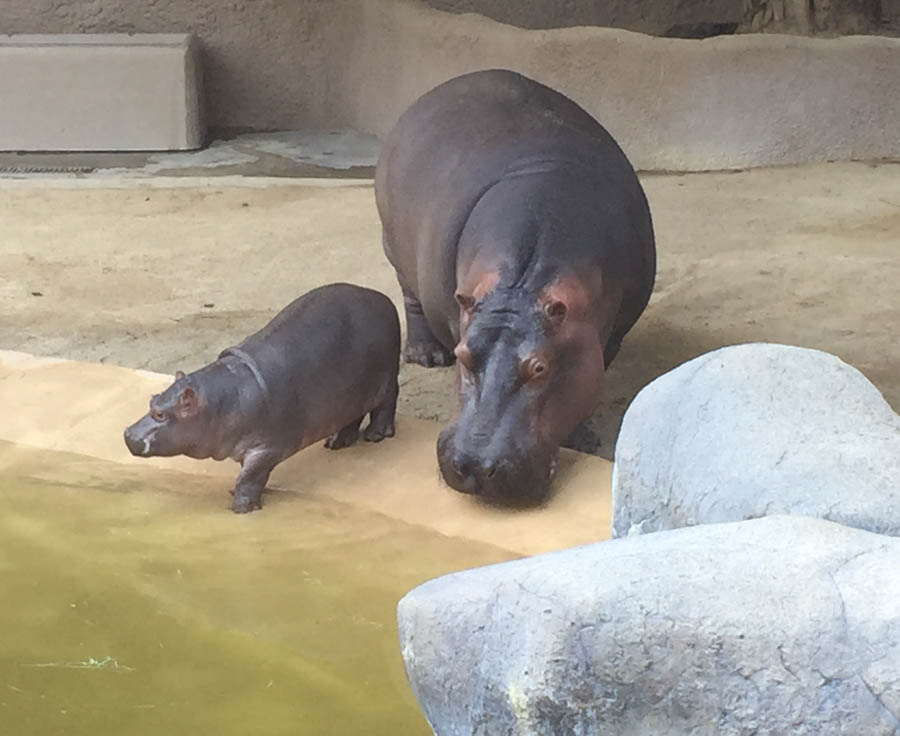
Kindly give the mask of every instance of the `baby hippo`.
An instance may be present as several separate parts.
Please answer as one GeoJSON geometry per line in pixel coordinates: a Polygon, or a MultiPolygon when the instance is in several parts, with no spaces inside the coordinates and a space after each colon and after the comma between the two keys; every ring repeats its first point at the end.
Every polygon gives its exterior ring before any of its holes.
{"type": "Polygon", "coordinates": [[[380,292],[347,284],[334,284],[314,289],[287,306],[262,329],[239,344],[222,352],[216,361],[188,375],[178,372],[174,383],[162,393],[151,397],[149,413],[124,431],[125,444],[133,455],[146,457],[184,455],[194,458],[235,459],[242,467],[233,491],[232,511],[242,514],[261,507],[261,494],[275,465],[320,439],[327,438],[325,446],[333,450],[348,447],[358,439],[360,425],[367,412],[371,418],[362,436],[373,443],[394,435],[394,418],[397,398],[400,331],[397,313],[391,301],[380,292]]]}

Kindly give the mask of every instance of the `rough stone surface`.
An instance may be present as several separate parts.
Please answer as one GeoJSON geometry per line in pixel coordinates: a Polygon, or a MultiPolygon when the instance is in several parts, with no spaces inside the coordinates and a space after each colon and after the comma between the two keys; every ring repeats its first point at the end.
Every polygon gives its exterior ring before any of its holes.
{"type": "Polygon", "coordinates": [[[369,0],[360,9],[353,54],[343,58],[340,106],[354,127],[383,136],[410,102],[433,86],[457,74],[490,67],[513,68],[569,95],[606,126],[639,169],[708,170],[829,160],[890,158],[900,156],[900,76],[889,72],[900,64],[900,40],[891,38],[851,37],[834,40],[772,35],[727,36],[697,41],[651,37],[617,29],[586,27],[532,31],[499,24],[475,15],[451,15],[402,3],[369,0]]]}
{"type": "Polygon", "coordinates": [[[596,26],[613,27],[658,35],[676,23],[724,22],[741,20],[741,0],[657,0],[653,2],[627,0],[530,0],[526,3],[516,0],[426,0],[428,5],[446,11],[458,13],[478,13],[501,22],[525,28],[554,28],[576,26],[596,26]]]}
{"type": "Polygon", "coordinates": [[[539,734],[610,736],[668,735],[827,736],[834,734],[885,736],[900,732],[900,540],[803,517],[776,517],[733,524],[705,526],[603,543],[455,574],[431,581],[405,595],[398,607],[400,637],[408,678],[436,736],[539,734]]]}
{"type": "Polygon", "coordinates": [[[875,387],[861,373],[834,356],[815,350],[763,343],[725,347],[687,362],[645,386],[626,411],[616,446],[613,485],[613,533],[618,536],[709,523],[740,520],[785,513],[820,517],[875,532],[900,536],[900,420],[875,387]]]}
{"type": "Polygon", "coordinates": [[[744,27],[751,32],[788,32],[808,34],[817,33],[863,34],[878,32],[881,26],[882,14],[881,0],[743,0],[744,27]]]}
{"type": "Polygon", "coordinates": [[[900,158],[900,76],[892,72],[900,65],[900,39],[863,37],[829,40],[771,35],[729,36],[698,41],[652,37],[613,28],[584,27],[543,30],[518,29],[478,15],[445,13],[408,0],[294,0],[234,0],[5,0],[2,17],[5,33],[53,33],[192,32],[202,44],[210,128],[214,131],[241,129],[354,128],[383,137],[410,103],[433,86],[461,73],[492,67],[512,68],[562,91],[582,105],[611,131],[638,169],[707,170],[831,160],[900,158]]]}

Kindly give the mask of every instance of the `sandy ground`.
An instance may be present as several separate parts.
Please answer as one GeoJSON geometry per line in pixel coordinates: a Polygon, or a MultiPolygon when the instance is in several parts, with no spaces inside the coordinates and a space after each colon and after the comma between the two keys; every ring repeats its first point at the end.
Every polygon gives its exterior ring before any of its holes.
{"type": "MultiPolygon", "coordinates": [[[[379,227],[370,183],[349,181],[156,179],[143,182],[0,181],[0,348],[170,372],[194,369],[260,326],[291,299],[319,284],[341,280],[374,286],[399,299],[393,274],[380,251],[379,227]]],[[[610,458],[622,414],[635,393],[650,380],[688,359],[722,345],[763,340],[811,347],[833,352],[868,375],[895,408],[900,408],[900,164],[831,164],[806,167],[727,173],[643,176],[658,234],[659,272],[656,290],[647,312],[627,338],[607,377],[604,401],[580,447],[610,458]]],[[[403,368],[400,411],[422,417],[446,421],[454,411],[453,369],[403,368]]]]}

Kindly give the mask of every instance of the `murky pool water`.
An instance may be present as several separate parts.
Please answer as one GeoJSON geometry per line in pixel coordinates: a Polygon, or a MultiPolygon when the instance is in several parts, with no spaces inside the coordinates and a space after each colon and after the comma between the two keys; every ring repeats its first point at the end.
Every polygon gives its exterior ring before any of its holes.
{"type": "Polygon", "coordinates": [[[491,547],[452,539],[349,506],[290,493],[270,493],[264,512],[241,517],[227,511],[228,496],[222,480],[115,464],[75,455],[32,450],[0,442],[0,732],[3,736],[66,734],[266,735],[270,734],[409,735],[429,733],[405,681],[396,637],[395,604],[408,589],[431,577],[454,570],[509,559],[515,555],[491,547]]]}

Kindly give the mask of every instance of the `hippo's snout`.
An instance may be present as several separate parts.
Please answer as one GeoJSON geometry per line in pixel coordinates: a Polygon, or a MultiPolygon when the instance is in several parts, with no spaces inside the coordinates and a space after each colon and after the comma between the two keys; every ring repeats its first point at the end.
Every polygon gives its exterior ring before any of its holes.
{"type": "Polygon", "coordinates": [[[468,451],[458,440],[456,428],[452,427],[441,432],[437,444],[439,467],[443,478],[450,487],[459,492],[479,496],[485,500],[506,505],[521,506],[538,505],[547,499],[555,464],[552,453],[536,452],[530,456],[498,457],[477,450],[468,451]]]}
{"type": "Polygon", "coordinates": [[[454,489],[467,494],[476,494],[480,484],[479,477],[484,474],[472,459],[460,453],[456,450],[451,450],[448,461],[441,464],[441,471],[447,483],[454,489]]]}
{"type": "Polygon", "coordinates": [[[149,438],[136,431],[135,427],[131,426],[124,430],[124,440],[127,447],[131,454],[135,456],[145,457],[150,455],[150,442],[149,438]]]}

